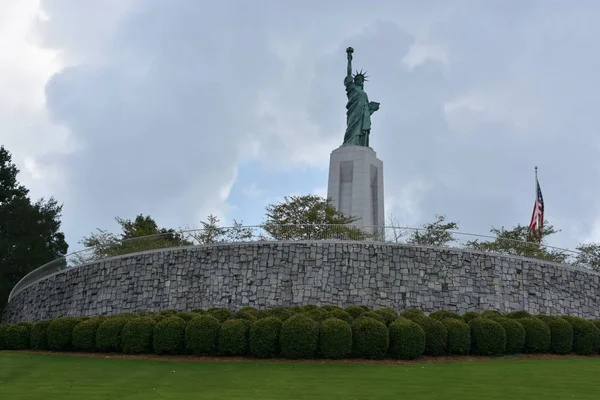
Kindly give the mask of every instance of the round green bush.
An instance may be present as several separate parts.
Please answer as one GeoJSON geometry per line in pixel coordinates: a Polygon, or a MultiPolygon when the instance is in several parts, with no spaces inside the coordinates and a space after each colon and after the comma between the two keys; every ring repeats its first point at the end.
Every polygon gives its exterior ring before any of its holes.
{"type": "Polygon", "coordinates": [[[592,320],[589,322],[592,322],[596,327],[600,329],[600,320],[592,320]]]}
{"type": "Polygon", "coordinates": [[[311,304],[309,304],[302,307],[302,312],[306,312],[314,310],[319,308],[318,306],[311,304]]]}
{"type": "Polygon", "coordinates": [[[259,310],[254,307],[246,306],[238,310],[238,312],[243,312],[251,314],[257,319],[258,319],[260,314],[259,310]]]}
{"type": "Polygon", "coordinates": [[[43,320],[35,323],[32,329],[31,334],[30,340],[32,349],[41,350],[49,350],[47,335],[47,330],[52,320],[43,320]]]}
{"type": "Polygon", "coordinates": [[[375,311],[375,314],[376,313],[383,317],[384,321],[383,322],[388,326],[397,319],[398,319],[398,315],[396,311],[390,308],[383,308],[375,311]]]}
{"type": "Polygon", "coordinates": [[[194,309],[191,311],[192,313],[201,314],[205,314],[206,312],[206,310],[202,309],[198,308],[200,309],[194,309]]]}
{"type": "Polygon", "coordinates": [[[32,322],[17,322],[16,325],[25,327],[27,330],[29,334],[30,334],[34,325],[32,322]]]}
{"type": "Polygon", "coordinates": [[[462,315],[463,320],[468,323],[473,319],[481,317],[481,316],[479,313],[475,312],[467,312],[462,315]]]}
{"type": "Polygon", "coordinates": [[[259,358],[271,358],[276,356],[279,352],[279,338],[282,326],[282,321],[274,317],[267,317],[253,322],[250,328],[249,341],[249,348],[252,355],[259,358]]]}
{"type": "Polygon", "coordinates": [[[263,318],[273,317],[278,319],[281,321],[285,321],[289,318],[294,315],[294,312],[290,309],[289,309],[282,307],[276,307],[274,308],[265,310],[261,313],[263,318]]]}
{"type": "Polygon", "coordinates": [[[509,312],[506,316],[507,318],[518,319],[532,317],[530,316],[532,315],[525,311],[512,311],[514,312],[509,312]]]}
{"type": "Polygon", "coordinates": [[[518,318],[517,320],[525,329],[526,333],[523,351],[527,353],[543,353],[548,351],[550,345],[551,335],[550,329],[546,323],[539,319],[534,317],[518,318]]]}
{"type": "Polygon", "coordinates": [[[371,359],[379,359],[384,357],[389,347],[389,334],[385,323],[372,318],[361,316],[352,323],[352,351],[357,357],[371,359]]]}
{"type": "Polygon", "coordinates": [[[330,312],[329,313],[328,318],[336,318],[341,320],[344,321],[350,325],[353,323],[354,319],[349,313],[341,309],[335,309],[330,312]]]}
{"type": "Polygon", "coordinates": [[[390,352],[393,357],[397,359],[404,359],[409,360],[419,358],[425,352],[426,336],[424,330],[415,322],[405,318],[401,318],[390,324],[389,329],[390,352]]]}
{"type": "Polygon", "coordinates": [[[544,315],[543,320],[549,328],[551,333],[551,337],[549,349],[550,352],[556,354],[569,354],[573,349],[573,345],[574,333],[572,325],[564,319],[559,317],[545,316],[544,315]]]}
{"type": "Polygon", "coordinates": [[[60,317],[52,321],[48,327],[47,332],[47,337],[49,349],[53,351],[64,351],[73,349],[72,342],[72,336],[74,328],[81,322],[81,319],[77,317],[60,317]]]}
{"type": "Polygon", "coordinates": [[[81,351],[92,352],[96,350],[96,341],[97,331],[100,326],[106,319],[106,317],[99,316],[97,317],[91,318],[81,322],[73,328],[72,344],[75,350],[81,351]]]}
{"type": "Polygon", "coordinates": [[[260,315],[257,310],[256,314],[248,311],[246,310],[240,310],[233,314],[231,319],[242,319],[247,321],[251,323],[252,322],[256,321],[258,319],[257,315],[260,315]]]}
{"type": "Polygon", "coordinates": [[[221,326],[218,342],[219,352],[221,355],[228,356],[243,356],[247,354],[248,350],[248,345],[250,322],[244,319],[231,319],[224,322],[221,326]]]}
{"type": "Polygon", "coordinates": [[[386,319],[381,314],[377,313],[374,311],[369,311],[362,314],[357,318],[355,319],[368,318],[374,319],[381,322],[385,324],[386,323],[386,319]]]}
{"type": "Polygon", "coordinates": [[[306,358],[313,358],[316,354],[318,346],[319,332],[319,324],[307,315],[303,314],[296,314],[283,323],[280,335],[280,343],[282,356],[293,359],[306,358]]]}
{"type": "Polygon", "coordinates": [[[315,321],[317,322],[321,322],[328,318],[329,312],[321,308],[318,308],[305,312],[305,315],[311,318],[315,321]]]}
{"type": "Polygon", "coordinates": [[[221,323],[231,318],[232,318],[233,314],[231,311],[225,308],[212,308],[207,311],[207,314],[214,317],[221,323]]]}
{"type": "Polygon", "coordinates": [[[503,318],[504,316],[503,314],[498,311],[494,310],[486,310],[481,313],[481,316],[485,318],[493,318],[491,319],[498,318],[503,318]]]}
{"type": "Polygon", "coordinates": [[[354,306],[349,306],[344,309],[347,313],[351,315],[353,319],[355,319],[359,317],[362,314],[366,312],[362,307],[353,305],[354,306]]]}
{"type": "Polygon", "coordinates": [[[573,329],[573,351],[579,355],[589,355],[596,354],[600,347],[600,330],[591,322],[579,317],[575,317],[563,316],[562,318],[569,322],[573,329]]]}
{"type": "Polygon", "coordinates": [[[175,315],[175,316],[180,318],[187,322],[188,322],[192,319],[197,317],[201,315],[201,314],[193,312],[182,312],[175,315]]]}
{"type": "Polygon", "coordinates": [[[334,310],[341,310],[341,308],[337,306],[329,305],[325,305],[321,307],[321,308],[328,312],[330,312],[334,310]]]}
{"type": "Polygon", "coordinates": [[[504,328],[506,335],[506,344],[504,354],[517,354],[522,352],[525,344],[526,333],[525,329],[522,324],[515,319],[511,319],[505,317],[501,318],[493,318],[494,321],[498,323],[504,328]]]}
{"type": "Polygon", "coordinates": [[[165,318],[157,323],[153,332],[153,348],[155,353],[160,355],[165,354],[179,354],[183,353],[185,346],[185,335],[186,321],[178,316],[173,315],[173,316],[165,318]]]}
{"type": "Polygon", "coordinates": [[[430,317],[420,317],[415,322],[421,326],[426,334],[426,342],[424,354],[434,356],[439,356],[444,354],[447,342],[448,333],[446,328],[443,323],[430,317]]]}
{"type": "Polygon", "coordinates": [[[430,317],[438,320],[441,321],[447,318],[451,318],[463,321],[463,318],[459,315],[457,313],[443,310],[439,310],[441,311],[436,311],[430,314],[430,317]]]}
{"type": "Polygon", "coordinates": [[[416,322],[420,319],[426,317],[423,311],[419,309],[408,309],[400,313],[400,316],[404,318],[412,320],[416,322]]]}
{"type": "Polygon", "coordinates": [[[6,349],[5,334],[5,333],[9,326],[9,324],[5,323],[0,323],[0,350],[4,350],[6,349]]]}
{"type": "Polygon", "coordinates": [[[25,350],[30,348],[30,334],[27,326],[16,324],[10,324],[6,330],[4,334],[5,346],[7,350],[25,350]]]}
{"type": "Polygon", "coordinates": [[[154,329],[157,323],[154,319],[147,317],[140,317],[128,321],[123,328],[122,335],[122,351],[127,354],[133,354],[150,353],[152,350],[154,329]]]}
{"type": "Polygon", "coordinates": [[[127,322],[139,317],[127,315],[117,315],[106,318],[98,328],[96,334],[96,350],[104,352],[122,352],[122,332],[124,327],[127,322]]]}
{"type": "Polygon", "coordinates": [[[442,322],[447,331],[447,338],[446,349],[449,354],[463,355],[470,353],[471,342],[470,326],[466,323],[464,321],[453,318],[446,318],[440,322],[442,322]]]}
{"type": "Polygon", "coordinates": [[[303,308],[299,306],[294,306],[290,308],[290,311],[295,314],[301,313],[304,312],[303,308]]]}
{"type": "Polygon", "coordinates": [[[469,323],[471,330],[472,347],[471,349],[472,353],[485,356],[495,356],[503,354],[506,349],[506,333],[503,327],[497,322],[491,319],[481,317],[470,319],[469,323]]]}
{"type": "Polygon", "coordinates": [[[319,346],[320,352],[325,358],[334,359],[344,358],[350,354],[352,350],[352,337],[353,335],[351,326],[346,322],[337,318],[328,318],[321,324],[320,329],[319,346]]]}
{"type": "Polygon", "coordinates": [[[217,351],[218,338],[221,324],[218,319],[210,315],[204,315],[193,319],[187,324],[185,331],[185,338],[186,348],[195,355],[214,355],[217,351]]]}
{"type": "Polygon", "coordinates": [[[364,305],[363,305],[358,306],[360,307],[365,311],[370,311],[370,308],[368,306],[364,305]]]}

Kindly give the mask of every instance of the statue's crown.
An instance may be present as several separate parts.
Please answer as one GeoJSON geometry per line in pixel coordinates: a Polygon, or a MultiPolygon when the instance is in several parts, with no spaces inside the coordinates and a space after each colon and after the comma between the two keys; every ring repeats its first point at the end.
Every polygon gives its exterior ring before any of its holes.
{"type": "Polygon", "coordinates": [[[360,76],[362,77],[364,81],[367,81],[368,75],[366,75],[367,71],[363,71],[362,68],[359,72],[357,69],[356,74],[353,75],[354,78],[356,78],[360,76]]]}

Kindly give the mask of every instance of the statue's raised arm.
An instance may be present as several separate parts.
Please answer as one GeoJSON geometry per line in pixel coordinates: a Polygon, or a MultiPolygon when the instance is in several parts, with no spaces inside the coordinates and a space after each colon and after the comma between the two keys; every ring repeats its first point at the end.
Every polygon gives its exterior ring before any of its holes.
{"type": "Polygon", "coordinates": [[[352,55],[354,50],[351,46],[346,49],[348,62],[347,65],[347,76],[345,77],[349,77],[352,78],[352,55]]]}

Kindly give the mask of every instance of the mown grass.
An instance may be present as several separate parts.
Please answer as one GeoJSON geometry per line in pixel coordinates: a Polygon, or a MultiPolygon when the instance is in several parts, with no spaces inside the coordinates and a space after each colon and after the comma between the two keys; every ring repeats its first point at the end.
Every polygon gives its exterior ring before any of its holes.
{"type": "Polygon", "coordinates": [[[87,399],[218,399],[222,400],[237,399],[407,399],[597,399],[600,392],[600,358],[580,358],[549,360],[502,360],[430,364],[390,365],[329,363],[221,362],[180,362],[132,359],[93,358],[74,356],[0,352],[0,399],[87,399]]]}

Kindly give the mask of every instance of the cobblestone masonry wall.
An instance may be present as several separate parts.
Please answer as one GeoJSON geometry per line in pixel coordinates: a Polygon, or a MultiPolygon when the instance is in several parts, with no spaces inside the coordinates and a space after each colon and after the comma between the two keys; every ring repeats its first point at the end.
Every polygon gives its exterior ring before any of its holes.
{"type": "Polygon", "coordinates": [[[532,313],[563,314],[600,318],[600,276],[593,272],[527,259],[449,249],[419,247],[403,245],[336,242],[271,242],[265,243],[214,245],[160,250],[109,259],[74,268],[39,281],[18,294],[8,304],[3,315],[4,322],[29,321],[72,315],[110,315],[125,312],[154,311],[164,309],[190,310],[196,308],[224,306],[234,310],[243,306],[267,307],[311,304],[347,306],[352,304],[374,307],[391,307],[399,310],[416,307],[428,312],[442,309],[461,312],[491,309],[505,312],[524,309],[532,313]]]}

